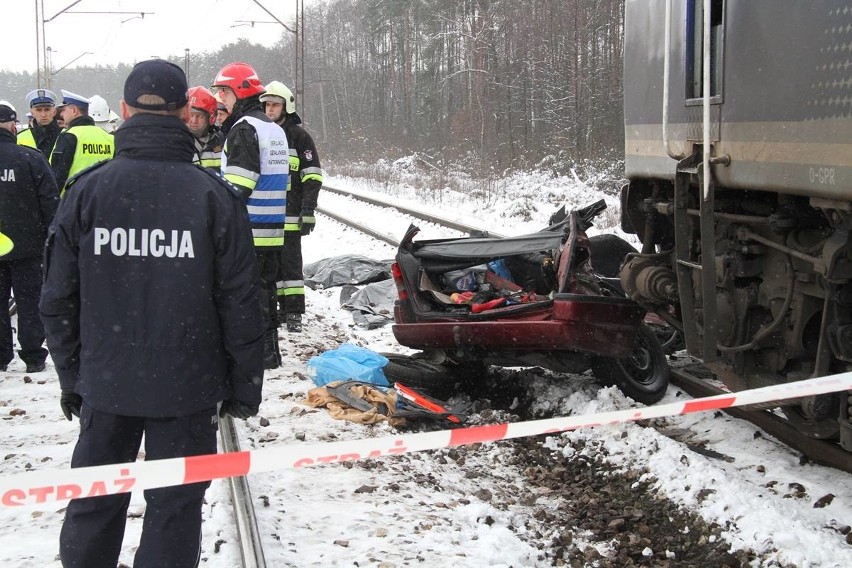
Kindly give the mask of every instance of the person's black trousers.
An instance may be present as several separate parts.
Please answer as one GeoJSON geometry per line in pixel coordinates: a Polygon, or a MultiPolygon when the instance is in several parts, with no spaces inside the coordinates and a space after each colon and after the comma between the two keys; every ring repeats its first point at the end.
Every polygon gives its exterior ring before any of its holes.
{"type": "Polygon", "coordinates": [[[38,308],[42,283],[42,257],[32,257],[23,259],[9,260],[0,260],[0,366],[7,365],[14,358],[13,337],[10,317],[8,308],[9,300],[13,290],[17,308],[19,354],[26,363],[41,363],[46,359],[48,352],[44,347],[45,335],[38,308]]]}
{"type": "Polygon", "coordinates": [[[301,239],[300,232],[288,231],[285,235],[285,244],[280,256],[281,264],[281,275],[277,284],[278,308],[281,313],[292,314],[304,314],[306,310],[301,239]]]}
{"type": "Polygon", "coordinates": [[[263,362],[264,369],[276,369],[282,364],[278,341],[278,334],[277,329],[278,325],[276,291],[276,280],[279,270],[279,249],[257,247],[255,248],[260,276],[260,283],[261,289],[258,295],[265,324],[263,362]]]}
{"type": "MultiPolygon", "coordinates": [[[[215,408],[176,418],[153,418],[120,416],[95,410],[83,402],[80,420],[80,434],[72,456],[72,468],[118,463],[135,462],[144,432],[146,461],[216,453],[217,414],[215,408]]],[[[193,568],[199,565],[201,536],[201,509],[208,482],[154,489],[143,491],[146,503],[141,539],[133,564],[134,568],[193,568]]],[[[60,557],[64,568],[115,568],[120,554],[130,496],[125,494],[70,500],[60,535],[60,557]]]]}

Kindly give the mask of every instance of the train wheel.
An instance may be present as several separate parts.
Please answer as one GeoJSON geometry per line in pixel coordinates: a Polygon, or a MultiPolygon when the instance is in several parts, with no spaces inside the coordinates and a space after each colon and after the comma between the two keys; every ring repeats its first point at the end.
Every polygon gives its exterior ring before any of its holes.
{"type": "Polygon", "coordinates": [[[653,330],[643,323],[637,331],[633,351],[630,356],[622,359],[594,358],[592,362],[592,370],[598,381],[605,385],[615,385],[626,395],[643,404],[653,404],[661,400],[667,389],[669,381],[669,371],[665,354],[653,330]]]}
{"type": "Polygon", "coordinates": [[[834,394],[817,396],[806,400],[802,405],[781,407],[784,415],[794,427],[807,437],[818,439],[837,439],[840,432],[838,418],[845,393],[841,394],[834,394]]]}

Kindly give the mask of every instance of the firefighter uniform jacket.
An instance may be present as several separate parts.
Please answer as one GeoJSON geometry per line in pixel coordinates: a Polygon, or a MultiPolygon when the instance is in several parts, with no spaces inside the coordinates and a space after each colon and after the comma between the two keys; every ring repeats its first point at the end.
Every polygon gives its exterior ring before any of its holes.
{"type": "Polygon", "coordinates": [[[2,261],[14,260],[42,256],[48,227],[54,216],[58,203],[57,187],[51,170],[44,156],[36,150],[15,144],[15,135],[5,129],[0,129],[0,230],[12,240],[14,247],[10,253],[2,257],[2,261]]]}
{"type": "Polygon", "coordinates": [[[234,113],[235,119],[228,130],[221,163],[224,178],[238,187],[246,199],[255,247],[279,251],[284,242],[284,226],[289,170],[289,148],[284,131],[263,113],[257,96],[241,100],[234,113]]]}
{"type": "Polygon", "coordinates": [[[34,122],[32,126],[18,133],[18,144],[39,150],[47,158],[49,158],[58,137],[62,129],[55,119],[46,126],[41,126],[34,122]]]}
{"type": "Polygon", "coordinates": [[[73,120],[67,128],[60,133],[50,156],[50,163],[53,169],[61,195],[64,191],[68,180],[81,171],[99,162],[110,159],[114,154],[114,141],[113,136],[94,124],[94,120],[88,116],[80,116],[73,120]]]}
{"type": "Polygon", "coordinates": [[[226,398],[257,407],[261,400],[264,325],[258,297],[256,261],[246,209],[237,191],[212,174],[191,163],[194,150],[193,136],[178,117],[138,113],[127,120],[115,134],[116,158],[91,168],[71,181],[48,236],[45,260],[45,277],[40,307],[48,342],[63,390],[75,390],[89,406],[103,412],[128,416],[167,417],[184,416],[210,408],[226,398]]]}
{"type": "Polygon", "coordinates": [[[223,149],[225,137],[223,133],[217,128],[209,127],[207,133],[201,138],[195,138],[195,154],[193,158],[193,162],[216,173],[220,173],[221,169],[221,156],[223,149]]]}
{"type": "Polygon", "coordinates": [[[299,124],[285,119],[283,126],[290,148],[290,185],[287,196],[285,231],[288,233],[300,231],[299,218],[303,209],[316,209],[319,194],[323,181],[323,173],[315,144],[309,133],[299,124]]]}

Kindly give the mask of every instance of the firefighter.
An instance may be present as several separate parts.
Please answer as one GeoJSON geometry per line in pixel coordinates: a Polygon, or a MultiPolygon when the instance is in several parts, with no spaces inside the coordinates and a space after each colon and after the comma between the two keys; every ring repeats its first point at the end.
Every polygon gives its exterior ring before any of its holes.
{"type": "Polygon", "coordinates": [[[230,114],[226,106],[222,102],[217,102],[217,108],[215,122],[216,126],[221,128],[223,124],[230,114]]]}
{"type": "Polygon", "coordinates": [[[290,146],[289,152],[290,168],[290,185],[288,189],[285,225],[285,240],[281,258],[281,279],[276,283],[279,308],[288,332],[302,332],[302,316],[305,312],[305,295],[302,265],[301,237],[310,234],[315,226],[315,210],[323,179],[323,172],[316,147],[311,136],[301,125],[301,119],[296,112],[295,97],[289,88],[277,81],[272,81],[266,87],[266,91],[260,98],[267,116],[283,128],[290,146]]]}
{"type": "Polygon", "coordinates": [[[118,117],[110,108],[106,100],[99,95],[94,95],[89,98],[90,102],[89,109],[89,115],[94,121],[96,126],[110,134],[114,134],[117,127],[117,121],[118,117]]]}
{"type": "Polygon", "coordinates": [[[221,160],[221,174],[240,190],[248,208],[264,296],[262,300],[267,331],[264,346],[264,369],[274,369],[281,365],[277,336],[277,306],[275,289],[280,253],[284,245],[284,227],[289,169],[289,151],[285,132],[263,113],[259,98],[265,91],[254,69],[246,63],[236,62],[222,67],[212,86],[230,113],[222,128],[227,133],[221,160]]]}
{"type": "Polygon", "coordinates": [[[62,128],[56,118],[56,94],[46,89],[36,89],[28,93],[26,97],[32,117],[29,128],[22,130],[18,135],[17,142],[21,145],[37,149],[48,159],[62,128]]]}
{"type": "Polygon", "coordinates": [[[190,89],[187,94],[190,107],[190,115],[187,125],[195,140],[196,154],[193,162],[218,173],[221,168],[221,155],[224,143],[224,136],[219,128],[215,126],[215,121],[218,103],[211,92],[201,85],[190,89]]]}
{"type": "Polygon", "coordinates": [[[112,158],[114,151],[114,141],[112,136],[97,126],[88,113],[90,103],[89,99],[62,89],[63,101],[59,106],[65,128],[59,135],[50,156],[50,160],[61,195],[63,194],[68,180],[81,171],[99,162],[112,158]]]}

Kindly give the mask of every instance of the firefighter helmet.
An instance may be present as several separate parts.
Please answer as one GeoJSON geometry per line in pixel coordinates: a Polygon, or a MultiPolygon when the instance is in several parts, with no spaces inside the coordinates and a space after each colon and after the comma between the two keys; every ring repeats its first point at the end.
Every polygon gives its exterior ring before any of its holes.
{"type": "Polygon", "coordinates": [[[283,104],[284,104],[285,114],[292,114],[296,112],[295,97],[291,90],[281,82],[277,81],[273,81],[266,85],[264,94],[260,97],[260,101],[264,102],[274,97],[280,99],[283,104]]]}
{"type": "Polygon", "coordinates": [[[244,99],[251,96],[264,93],[264,88],[254,68],[245,63],[240,62],[236,62],[227,65],[220,70],[212,86],[213,88],[222,87],[227,87],[231,89],[238,99],[244,99]]]}
{"type": "Polygon", "coordinates": [[[110,109],[106,100],[102,97],[98,95],[94,95],[89,98],[89,116],[96,122],[108,122],[110,119],[110,109]]]}
{"type": "Polygon", "coordinates": [[[202,86],[197,86],[189,89],[187,93],[188,101],[191,108],[205,112],[208,116],[211,124],[214,122],[218,103],[215,97],[209,90],[202,86]]]}

